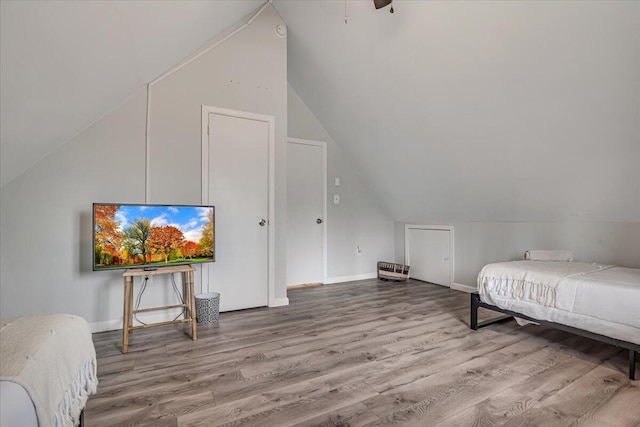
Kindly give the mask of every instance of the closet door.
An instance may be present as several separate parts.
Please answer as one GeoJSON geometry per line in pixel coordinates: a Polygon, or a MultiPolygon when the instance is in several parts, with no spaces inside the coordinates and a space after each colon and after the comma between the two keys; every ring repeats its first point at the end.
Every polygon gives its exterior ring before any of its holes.
{"type": "Polygon", "coordinates": [[[208,113],[208,133],[206,155],[205,181],[208,203],[215,206],[216,221],[215,234],[215,263],[208,265],[208,290],[221,293],[220,306],[222,311],[242,309],[268,305],[269,197],[269,123],[249,117],[243,117],[242,112],[228,113],[208,113]]]}
{"type": "Polygon", "coordinates": [[[324,261],[325,215],[326,208],[325,203],[326,186],[325,169],[326,147],[325,143],[295,139],[289,139],[287,146],[287,285],[291,286],[324,282],[324,261]]]}

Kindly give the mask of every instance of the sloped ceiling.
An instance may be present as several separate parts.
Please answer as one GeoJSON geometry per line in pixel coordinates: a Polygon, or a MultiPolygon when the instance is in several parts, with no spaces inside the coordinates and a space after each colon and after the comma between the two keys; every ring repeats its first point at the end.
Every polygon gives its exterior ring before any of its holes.
{"type": "MultiPolygon", "coordinates": [[[[640,221],[640,71],[640,2],[486,2],[394,1],[396,13],[374,9],[371,1],[273,0],[273,4],[289,26],[288,80],[398,221],[577,220],[640,221]]],[[[238,26],[263,1],[1,2],[2,186],[136,91],[208,42],[238,26]]]]}
{"type": "Polygon", "coordinates": [[[289,82],[337,142],[347,151],[361,174],[400,221],[519,221],[573,220],[640,221],[640,2],[516,2],[395,1],[395,14],[373,8],[369,2],[347,2],[345,25],[345,2],[304,1],[275,3],[289,28],[289,82]]]}
{"type": "Polygon", "coordinates": [[[264,0],[222,1],[0,1],[0,121],[1,187],[10,181],[138,90],[208,43],[235,29],[242,20],[263,4],[264,0]]]}

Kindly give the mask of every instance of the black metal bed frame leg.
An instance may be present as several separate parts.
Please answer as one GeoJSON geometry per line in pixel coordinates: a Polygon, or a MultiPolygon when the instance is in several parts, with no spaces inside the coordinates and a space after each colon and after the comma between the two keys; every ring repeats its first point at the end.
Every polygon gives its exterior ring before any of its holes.
{"type": "Polygon", "coordinates": [[[476,330],[478,329],[478,320],[479,298],[479,294],[477,293],[472,293],[470,294],[471,300],[471,308],[470,327],[471,329],[476,330]]]}
{"type": "Polygon", "coordinates": [[[499,323],[512,318],[514,314],[507,314],[506,312],[500,311],[501,312],[508,315],[502,317],[494,318],[482,322],[478,322],[478,309],[482,307],[486,307],[490,309],[495,310],[496,309],[481,302],[480,298],[479,293],[470,293],[471,299],[470,328],[474,330],[478,330],[478,329],[492,324],[499,323]]]}
{"type": "Polygon", "coordinates": [[[629,379],[631,380],[635,380],[636,362],[636,351],[632,349],[629,349],[629,379]]]}

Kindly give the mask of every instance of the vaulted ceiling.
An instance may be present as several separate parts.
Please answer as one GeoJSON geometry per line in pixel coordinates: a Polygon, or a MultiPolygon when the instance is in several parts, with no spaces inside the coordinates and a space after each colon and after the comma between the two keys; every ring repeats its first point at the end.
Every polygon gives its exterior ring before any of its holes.
{"type": "Polygon", "coordinates": [[[0,1],[1,151],[1,187],[13,179],[138,90],[211,41],[232,31],[249,15],[263,4],[264,0],[230,1],[4,1],[0,1]]]}
{"type": "MultiPolygon", "coordinates": [[[[371,188],[385,201],[396,220],[601,220],[640,221],[640,167],[640,2],[626,1],[602,2],[486,2],[394,1],[395,11],[375,10],[371,1],[273,0],[273,4],[288,26],[288,78],[291,85],[351,160],[371,188]]],[[[214,1],[47,2],[0,2],[1,80],[1,185],[6,184],[136,91],[208,42],[230,32],[264,2],[260,0],[214,1]]]]}

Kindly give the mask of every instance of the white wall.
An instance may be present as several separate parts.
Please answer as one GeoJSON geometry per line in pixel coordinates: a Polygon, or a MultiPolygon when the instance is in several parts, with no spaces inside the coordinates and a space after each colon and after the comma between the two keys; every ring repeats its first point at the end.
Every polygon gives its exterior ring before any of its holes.
{"type": "MultiPolygon", "coordinates": [[[[578,261],[596,262],[640,269],[640,222],[567,222],[453,222],[449,224],[454,226],[455,250],[454,257],[455,269],[453,282],[475,287],[477,275],[486,263],[522,259],[525,251],[531,249],[570,249],[578,261]]],[[[404,222],[395,222],[396,262],[404,262],[404,222]]],[[[433,225],[442,223],[422,220],[422,224],[433,225]]]]}
{"type": "MultiPolygon", "coordinates": [[[[274,31],[276,25],[283,23],[273,8],[269,5],[252,24],[205,55],[151,87],[148,189],[145,184],[145,138],[147,97],[144,89],[0,190],[1,214],[0,315],[4,317],[40,313],[65,312],[80,315],[92,323],[95,330],[122,328],[123,279],[120,272],[92,272],[91,223],[91,202],[144,203],[147,189],[150,203],[198,204],[201,200],[201,105],[205,104],[266,114],[275,116],[276,217],[275,256],[276,298],[286,297],[286,133],[287,125],[286,38],[279,38],[274,31]]],[[[173,297],[171,288],[154,283],[145,292],[142,307],[161,305],[173,297]]]]}
{"type": "Polygon", "coordinates": [[[637,267],[640,263],[640,77],[640,2],[627,1],[479,2],[402,2],[393,16],[375,10],[366,2],[349,2],[348,23],[336,18],[346,12],[339,5],[321,1],[295,2],[275,1],[284,18],[291,21],[289,83],[353,163],[369,187],[378,193],[396,222],[394,238],[397,262],[404,262],[404,224],[455,225],[455,281],[473,286],[478,272],[484,263],[519,257],[527,249],[564,248],[573,250],[577,258],[637,267]]]}
{"type": "Polygon", "coordinates": [[[149,160],[149,203],[181,203],[196,204],[201,203],[201,106],[206,105],[275,116],[275,222],[271,222],[275,228],[275,298],[286,298],[286,147],[287,123],[287,40],[278,36],[275,31],[276,26],[284,23],[270,5],[248,27],[208,53],[155,84],[151,88],[149,160]],[[182,176],[178,180],[174,172],[178,172],[182,176]]]}
{"type": "Polygon", "coordinates": [[[322,141],[327,143],[327,274],[327,282],[330,283],[375,275],[378,261],[390,261],[394,258],[393,220],[373,192],[369,189],[353,166],[350,160],[322,126],[293,89],[289,85],[288,96],[288,127],[289,137],[322,141]],[[333,194],[340,194],[340,204],[334,205],[333,194]],[[356,255],[356,246],[361,246],[362,254],[356,255]],[[340,187],[334,185],[336,176],[340,179],[340,187]]]}
{"type": "Polygon", "coordinates": [[[144,90],[140,90],[116,109],[65,144],[23,174],[0,189],[0,317],[7,317],[30,314],[66,312],[79,315],[91,322],[122,318],[123,282],[121,272],[92,272],[91,210],[93,202],[110,202],[138,203],[144,200],[144,164],[146,95],[144,90]]]}

